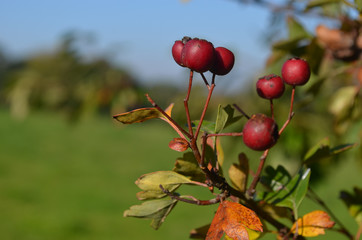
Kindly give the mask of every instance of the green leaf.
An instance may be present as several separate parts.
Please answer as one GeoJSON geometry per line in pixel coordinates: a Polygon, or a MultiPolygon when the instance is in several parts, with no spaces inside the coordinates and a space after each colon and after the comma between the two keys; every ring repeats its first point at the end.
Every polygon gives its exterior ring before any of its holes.
{"type": "MultiPolygon", "coordinates": [[[[214,132],[215,128],[215,123],[210,121],[204,120],[202,123],[201,127],[201,131],[203,132],[212,133],[216,133],[214,132]]],[[[192,122],[193,124],[193,128],[196,129],[197,125],[198,127],[199,121],[200,120],[196,120],[192,122]]]]}
{"type": "Polygon", "coordinates": [[[344,1],[340,0],[311,0],[313,1],[309,1],[307,5],[305,11],[306,9],[306,11],[316,7],[321,7],[325,5],[339,3],[339,2],[341,3],[344,1]]]}
{"type": "Polygon", "coordinates": [[[140,205],[135,205],[130,207],[130,209],[126,210],[124,213],[124,217],[132,217],[141,218],[152,219],[151,224],[151,225],[154,229],[158,229],[164,221],[165,219],[171,211],[175,206],[177,202],[177,200],[169,199],[159,199],[157,200],[153,200],[147,201],[143,203],[140,205]]]}
{"type": "Polygon", "coordinates": [[[326,137],[319,142],[314,146],[305,154],[303,162],[308,165],[309,164],[315,161],[335,155],[339,154],[352,148],[358,145],[356,144],[347,144],[339,145],[335,147],[331,148],[330,145],[330,141],[328,137],[326,137]]]}
{"type": "Polygon", "coordinates": [[[330,141],[328,137],[327,137],[323,139],[314,146],[308,150],[304,157],[304,162],[308,163],[321,158],[325,158],[325,157],[329,156],[330,148],[330,141]]]}
{"type": "Polygon", "coordinates": [[[175,185],[190,183],[191,181],[190,179],[180,174],[173,171],[158,171],[151,173],[142,175],[136,182],[136,185],[143,190],[147,190],[156,191],[160,190],[160,185],[162,185],[164,189],[169,190],[173,189],[175,185]]]}
{"type": "Polygon", "coordinates": [[[239,120],[243,116],[240,116],[234,117],[234,108],[231,107],[231,105],[226,105],[228,106],[223,107],[220,105],[219,104],[218,111],[218,112],[215,125],[215,133],[219,133],[225,128],[231,124],[239,120]]]}
{"type": "Polygon", "coordinates": [[[310,38],[311,36],[311,34],[307,32],[302,24],[298,22],[295,18],[291,17],[288,17],[287,21],[289,33],[289,39],[301,39],[310,38]]]}
{"type": "Polygon", "coordinates": [[[329,110],[332,114],[336,116],[337,120],[348,118],[349,118],[352,111],[351,111],[358,96],[359,89],[355,86],[346,86],[348,87],[343,87],[339,89],[338,90],[332,97],[332,100],[330,101],[329,110]]]}
{"type": "Polygon", "coordinates": [[[355,187],[353,193],[349,193],[346,191],[341,191],[340,196],[340,197],[346,205],[348,209],[350,214],[356,221],[360,226],[362,223],[362,188],[355,187]]]}
{"type": "Polygon", "coordinates": [[[356,6],[357,6],[358,12],[359,10],[361,14],[362,10],[362,0],[356,0],[354,1],[356,6]]]}
{"type": "Polygon", "coordinates": [[[113,116],[113,118],[124,124],[129,124],[142,122],[147,120],[161,117],[163,115],[155,108],[140,108],[142,109],[137,109],[132,111],[116,115],[113,116]]]}
{"type": "Polygon", "coordinates": [[[174,169],[172,170],[178,173],[191,178],[191,180],[202,182],[206,181],[205,180],[205,175],[201,169],[200,168],[192,152],[186,152],[181,158],[177,158],[174,169]]]}
{"type": "Polygon", "coordinates": [[[273,204],[276,206],[287,207],[295,211],[297,210],[300,204],[304,198],[307,192],[309,183],[310,174],[311,172],[309,168],[307,169],[302,168],[296,176],[295,176],[286,184],[279,181],[280,178],[283,182],[288,178],[278,173],[282,173],[281,171],[277,171],[278,174],[276,176],[271,182],[274,186],[269,186],[274,190],[278,190],[271,192],[264,194],[264,200],[268,203],[273,204]]]}

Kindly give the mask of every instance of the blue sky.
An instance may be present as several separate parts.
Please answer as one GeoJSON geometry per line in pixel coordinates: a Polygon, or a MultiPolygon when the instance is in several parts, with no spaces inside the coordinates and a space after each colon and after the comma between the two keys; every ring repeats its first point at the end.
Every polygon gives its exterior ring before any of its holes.
{"type": "Polygon", "coordinates": [[[185,35],[193,37],[205,38],[213,43],[215,47],[223,46],[232,50],[236,56],[236,62],[231,76],[243,81],[251,75],[255,75],[253,71],[263,68],[265,60],[269,52],[269,47],[264,45],[263,32],[268,28],[269,14],[267,10],[253,5],[243,5],[231,0],[192,0],[185,2],[178,0],[106,0],[102,1],[90,0],[65,0],[59,1],[32,0],[15,0],[13,1],[1,1],[0,6],[0,45],[7,53],[17,56],[34,53],[39,50],[50,50],[55,46],[61,35],[67,31],[72,30],[95,34],[96,42],[90,52],[104,52],[112,56],[117,62],[127,67],[139,78],[145,82],[171,78],[177,81],[182,77],[186,78],[185,71],[174,62],[171,55],[171,47],[175,40],[181,39],[185,35]]]}

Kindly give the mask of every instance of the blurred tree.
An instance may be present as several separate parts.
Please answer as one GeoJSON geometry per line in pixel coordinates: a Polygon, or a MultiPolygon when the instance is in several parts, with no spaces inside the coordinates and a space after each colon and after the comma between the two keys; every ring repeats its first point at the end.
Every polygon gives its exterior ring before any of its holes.
{"type": "Polygon", "coordinates": [[[105,113],[109,116],[111,112],[128,110],[132,105],[138,105],[140,101],[138,91],[139,87],[134,79],[127,71],[115,66],[105,57],[94,58],[90,59],[81,55],[77,43],[79,36],[74,33],[69,33],[64,35],[59,45],[55,51],[50,53],[41,53],[18,62],[9,64],[4,70],[5,74],[2,81],[6,85],[1,90],[4,94],[9,105],[13,116],[17,118],[25,118],[30,111],[36,109],[44,109],[64,112],[69,120],[76,120],[81,114],[98,112],[105,113]]]}

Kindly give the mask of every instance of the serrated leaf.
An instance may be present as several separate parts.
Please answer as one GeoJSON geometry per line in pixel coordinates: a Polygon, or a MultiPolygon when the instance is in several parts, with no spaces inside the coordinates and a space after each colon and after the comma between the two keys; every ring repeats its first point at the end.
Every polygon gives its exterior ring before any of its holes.
{"type": "Polygon", "coordinates": [[[288,172],[283,166],[279,165],[278,165],[276,169],[268,165],[265,169],[266,175],[261,176],[261,177],[260,181],[267,187],[272,191],[276,191],[275,192],[280,190],[286,185],[290,182],[291,178],[290,174],[288,172]]]}
{"type": "Polygon", "coordinates": [[[251,229],[255,231],[263,232],[262,224],[255,212],[250,209],[245,207],[239,203],[227,201],[221,202],[213,219],[205,239],[208,240],[219,240],[224,233],[233,239],[245,240],[249,240],[247,228],[251,229]]]}
{"type": "Polygon", "coordinates": [[[156,172],[150,173],[142,175],[138,180],[137,178],[136,184],[140,189],[150,191],[161,191],[160,186],[161,184],[165,190],[173,191],[175,186],[182,184],[189,183],[192,181],[188,178],[180,174],[173,171],[158,171],[156,172]]]}
{"type": "Polygon", "coordinates": [[[264,196],[264,200],[269,203],[278,206],[283,207],[287,207],[295,211],[297,209],[304,198],[307,192],[309,183],[310,174],[311,172],[309,168],[307,169],[302,168],[297,175],[292,178],[288,183],[284,184],[275,179],[271,182],[275,185],[270,187],[274,188],[272,189],[276,189],[276,185],[280,189],[276,191],[267,193],[264,196]]]}
{"type": "Polygon", "coordinates": [[[176,200],[170,199],[161,199],[157,200],[153,200],[147,201],[143,203],[140,205],[136,205],[129,207],[131,208],[127,210],[123,213],[124,217],[132,217],[141,218],[152,219],[151,224],[151,225],[154,229],[158,229],[164,221],[167,216],[175,206],[177,202],[176,200]]]}
{"type": "Polygon", "coordinates": [[[169,145],[169,149],[170,147],[171,149],[179,152],[183,152],[187,150],[189,148],[189,144],[188,141],[183,138],[174,138],[174,139],[170,141],[169,145]]]}
{"type": "Polygon", "coordinates": [[[306,237],[314,237],[323,234],[325,234],[325,229],[327,228],[331,228],[333,227],[335,223],[331,220],[329,215],[325,212],[320,210],[316,210],[316,211],[311,212],[298,219],[293,225],[291,229],[291,233],[295,233],[298,225],[298,235],[300,235],[306,237]]]}
{"type": "Polygon", "coordinates": [[[205,180],[205,175],[203,171],[200,168],[192,152],[185,152],[182,157],[176,159],[175,166],[173,169],[173,171],[185,176],[189,177],[190,179],[195,181],[204,182],[205,180]]]}
{"type": "Polygon", "coordinates": [[[229,169],[229,176],[232,183],[235,188],[241,192],[244,192],[246,188],[249,171],[249,160],[245,154],[241,153],[240,155],[239,153],[239,163],[237,164],[232,164],[230,168],[229,169]]]}

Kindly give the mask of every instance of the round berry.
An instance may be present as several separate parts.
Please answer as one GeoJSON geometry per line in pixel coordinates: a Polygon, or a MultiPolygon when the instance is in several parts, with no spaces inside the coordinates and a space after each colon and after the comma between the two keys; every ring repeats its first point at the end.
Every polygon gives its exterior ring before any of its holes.
{"type": "Polygon", "coordinates": [[[250,118],[244,126],[243,131],[243,140],[245,145],[254,150],[259,151],[263,151],[271,147],[276,143],[279,136],[278,127],[274,120],[270,118],[263,114],[255,114],[250,118]]]}
{"type": "Polygon", "coordinates": [[[215,48],[215,61],[213,67],[209,70],[213,73],[217,75],[225,75],[231,71],[234,65],[235,58],[233,53],[228,49],[223,47],[219,47],[215,48]]]}
{"type": "Polygon", "coordinates": [[[281,72],[282,77],[285,83],[293,86],[302,85],[306,84],[308,81],[310,77],[310,68],[308,63],[306,60],[299,58],[292,58],[290,59],[289,59],[283,64],[281,72]]]}
{"type": "Polygon", "coordinates": [[[256,84],[256,87],[258,95],[263,98],[268,99],[273,99],[281,97],[284,93],[285,87],[284,83],[280,76],[272,74],[259,78],[256,84]]]}
{"type": "Polygon", "coordinates": [[[184,43],[180,40],[176,40],[172,48],[172,55],[176,63],[180,65],[181,66],[183,66],[181,59],[181,54],[183,47],[184,49],[184,43]]]}
{"type": "Polygon", "coordinates": [[[185,43],[181,56],[181,62],[187,67],[194,71],[202,73],[208,71],[212,66],[214,62],[215,56],[215,51],[212,43],[202,39],[194,38],[185,43]]]}

